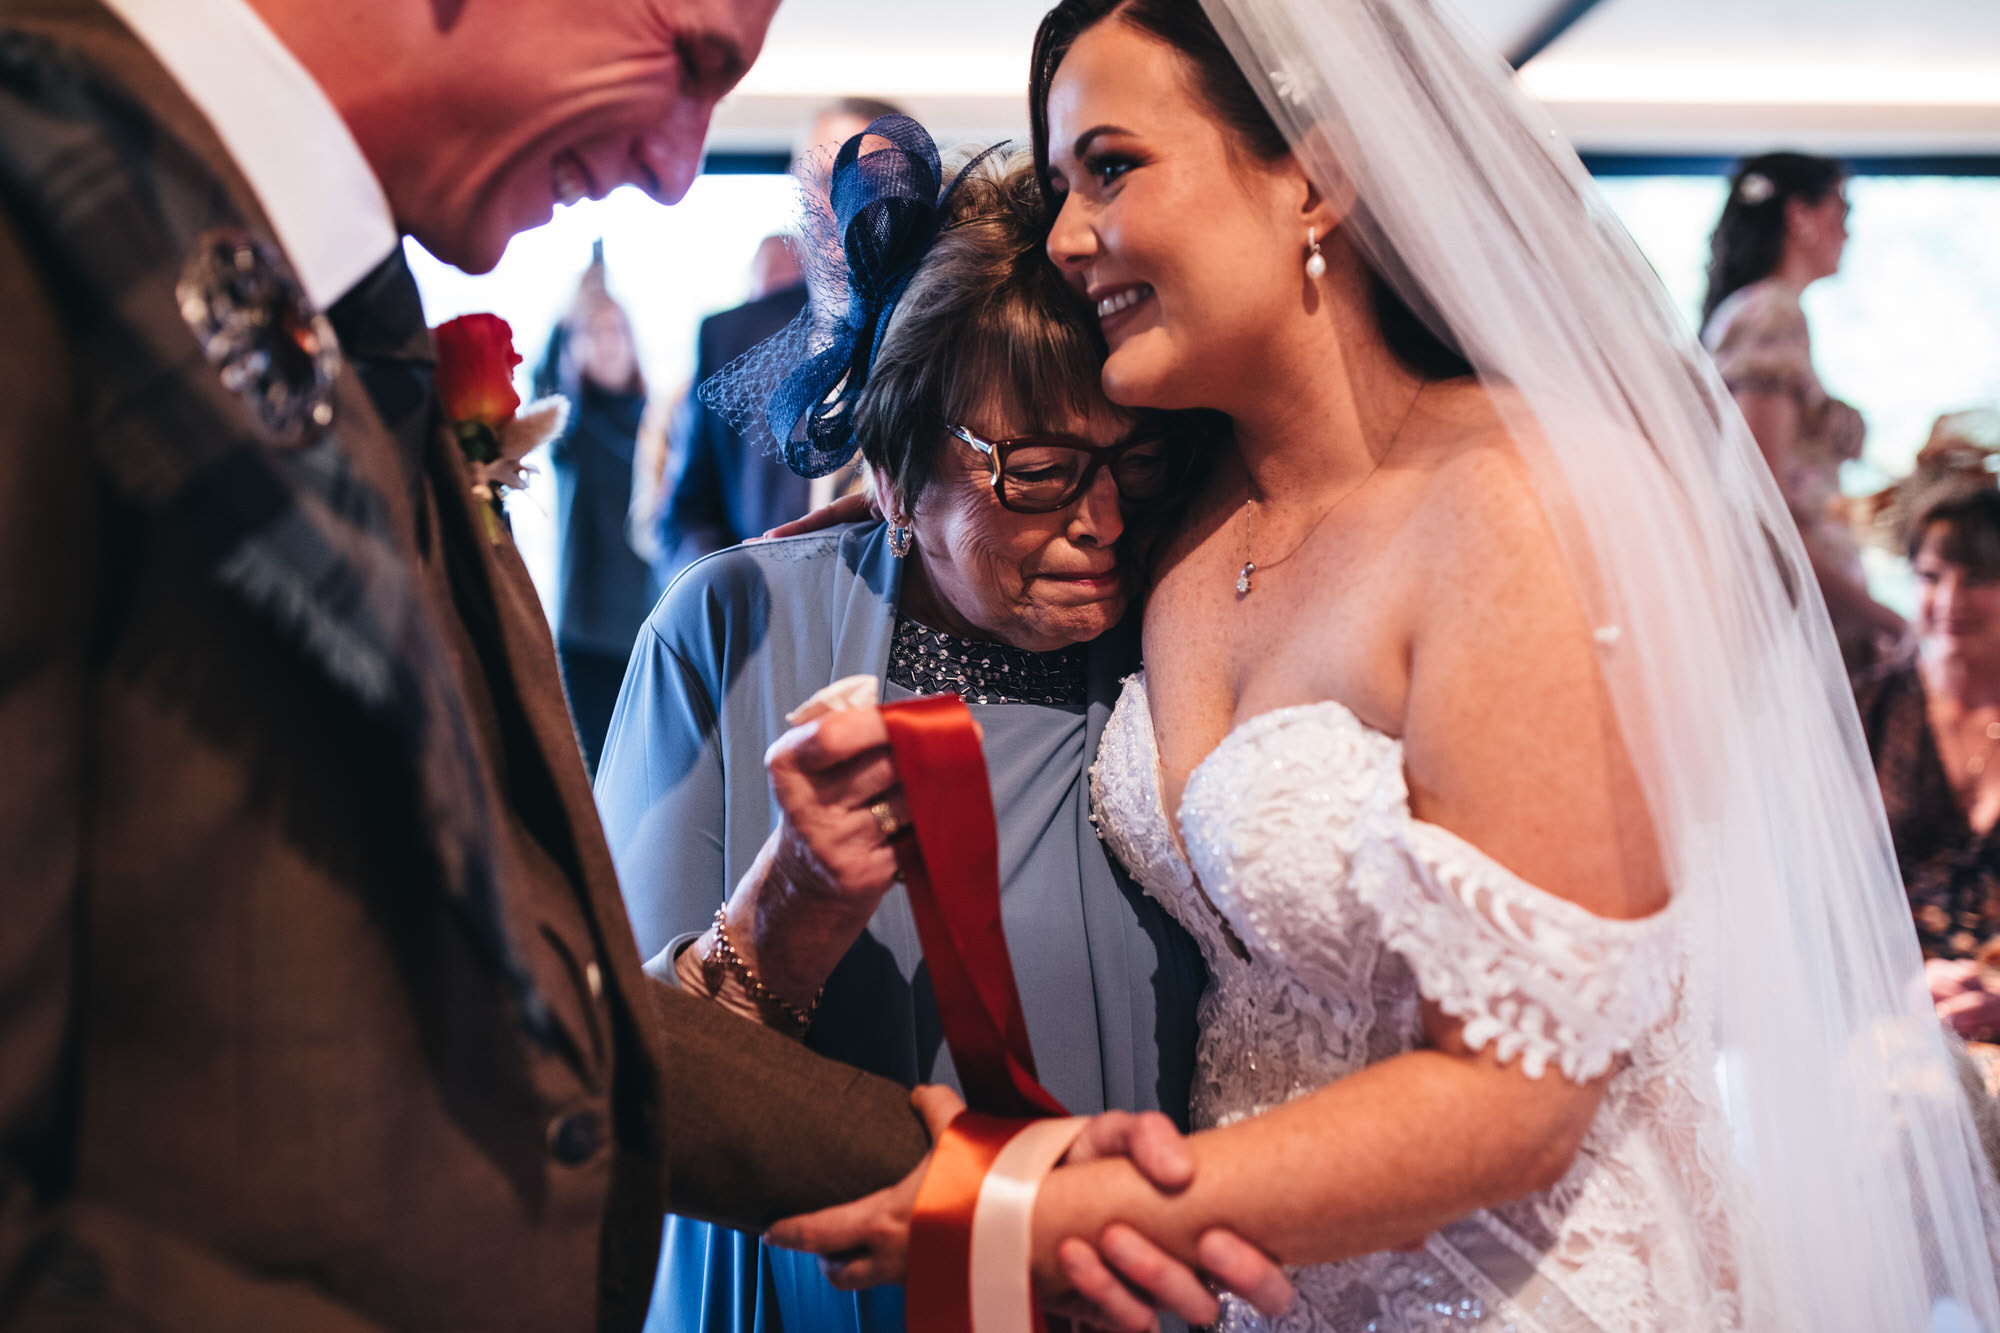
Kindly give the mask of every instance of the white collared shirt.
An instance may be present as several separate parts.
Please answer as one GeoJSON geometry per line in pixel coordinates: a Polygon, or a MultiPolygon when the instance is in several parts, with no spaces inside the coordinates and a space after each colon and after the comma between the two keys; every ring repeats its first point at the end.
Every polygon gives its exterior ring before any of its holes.
{"type": "Polygon", "coordinates": [[[324,311],[379,265],[401,241],[383,189],[345,123],[317,82],[243,0],[104,0],[108,7],[131,28],[209,121],[258,198],[314,307],[324,311]]]}

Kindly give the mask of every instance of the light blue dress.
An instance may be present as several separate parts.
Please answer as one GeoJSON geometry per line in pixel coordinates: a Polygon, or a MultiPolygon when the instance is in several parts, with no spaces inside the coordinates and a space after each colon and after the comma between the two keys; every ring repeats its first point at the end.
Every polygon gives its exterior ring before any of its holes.
{"type": "MultiPolygon", "coordinates": [[[[761,759],[785,728],[784,714],[831,681],[857,673],[887,677],[903,563],[891,557],[881,523],[727,549],[695,563],[677,579],[641,630],[597,777],[597,796],[639,943],[648,956],[702,929],[755,857],[778,816],[761,759]]],[[[1087,770],[1123,677],[1136,667],[1136,625],[1126,625],[1088,646],[1083,704],[969,703],[983,730],[1000,837],[1002,912],[1041,1080],[1072,1112],[1160,1108],[1184,1126],[1199,997],[1206,978],[1195,945],[1122,872],[1097,839],[1090,821],[1087,770]]],[[[902,1289],[843,1294],[824,1282],[812,1257],[764,1248],[755,1237],[670,1217],[648,1333],[903,1333],[902,1289]]],[[[811,1049],[905,1083],[942,1082],[956,1087],[906,897],[894,888],[831,978],[807,1042],[811,1049]]],[[[910,694],[892,683],[886,698],[910,694]]]]}

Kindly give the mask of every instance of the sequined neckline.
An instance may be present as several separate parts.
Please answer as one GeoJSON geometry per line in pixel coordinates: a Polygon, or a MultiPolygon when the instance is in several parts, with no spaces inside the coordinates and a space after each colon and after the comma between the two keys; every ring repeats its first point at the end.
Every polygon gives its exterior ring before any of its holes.
{"type": "Polygon", "coordinates": [[[917,694],[956,693],[968,703],[985,704],[1020,703],[1050,705],[1081,705],[1087,702],[1087,647],[1081,644],[1042,654],[1002,644],[968,639],[930,628],[904,616],[898,618],[888,669],[888,680],[917,694]]]}

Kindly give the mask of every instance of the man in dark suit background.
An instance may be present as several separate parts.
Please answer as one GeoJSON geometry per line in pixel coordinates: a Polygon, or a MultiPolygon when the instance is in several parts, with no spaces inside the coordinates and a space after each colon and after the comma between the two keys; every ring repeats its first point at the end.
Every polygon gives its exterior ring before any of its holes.
{"type": "Polygon", "coordinates": [[[671,203],[694,176],[710,110],[757,53],[776,0],[430,0],[0,0],[0,755],[0,1327],[334,1331],[637,1328],[644,1317],[665,1207],[749,1228],[903,1179],[927,1146],[903,1089],[827,1063],[642,971],[565,709],[548,629],[517,553],[487,513],[433,405],[432,349],[398,233],[475,272],[561,200],[632,183],[671,203]]]}
{"type": "MultiPolygon", "coordinates": [[[[692,561],[797,518],[835,495],[815,496],[814,483],[794,474],[782,460],[749,443],[697,396],[680,416],[670,454],[674,468],[661,518],[660,569],[664,582],[692,561]]],[[[791,322],[804,309],[808,294],[802,277],[790,284],[702,321],[697,338],[696,389],[717,371],[791,322]]],[[[845,98],[826,107],[814,117],[799,154],[833,150],[881,116],[901,113],[893,104],[866,98],[845,98]]]]}

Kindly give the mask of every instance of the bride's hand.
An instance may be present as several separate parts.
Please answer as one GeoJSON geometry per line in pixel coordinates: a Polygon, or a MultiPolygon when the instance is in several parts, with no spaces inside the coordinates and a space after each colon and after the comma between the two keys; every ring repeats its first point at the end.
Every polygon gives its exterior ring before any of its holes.
{"type": "MultiPolygon", "coordinates": [[[[1156,1308],[1196,1324],[1212,1322],[1220,1309],[1210,1288],[1195,1272],[1160,1251],[1134,1230],[1115,1226],[1105,1232],[1106,1256],[1130,1281],[1120,1281],[1087,1243],[1072,1240],[1075,1254],[1063,1257],[1068,1286],[1042,1291],[1051,1307],[1117,1333],[1139,1333],[1153,1327],[1156,1308]]],[[[819,1255],[829,1283],[846,1291],[906,1279],[909,1224],[929,1157],[899,1184],[858,1201],[778,1223],[764,1234],[770,1244],[819,1255]]],[[[1091,1118],[1064,1161],[1070,1165],[1112,1157],[1126,1157],[1157,1188],[1175,1192],[1193,1181],[1193,1160],[1180,1133],[1163,1114],[1110,1112],[1091,1118]]],[[[1291,1304],[1291,1286],[1271,1259],[1226,1231],[1215,1230],[1203,1237],[1199,1254],[1210,1278],[1273,1314],[1291,1304]]],[[[935,1141],[964,1105],[948,1088],[923,1087],[911,1094],[935,1141]]]]}
{"type": "Polygon", "coordinates": [[[1044,1303],[1054,1312],[1096,1326],[1132,1333],[1156,1328],[1154,1310],[1170,1311],[1192,1326],[1213,1325],[1220,1318],[1219,1292],[1234,1292],[1272,1319],[1284,1314],[1296,1299],[1294,1289],[1278,1265],[1260,1250],[1232,1232],[1218,1227],[1200,1237],[1197,1253],[1206,1281],[1127,1224],[1114,1223],[1101,1234],[1097,1247],[1075,1237],[1062,1242],[1057,1255],[1071,1290],[1042,1292],[1044,1303]]]}
{"type": "Polygon", "coordinates": [[[807,534],[838,525],[867,521],[882,517],[874,504],[871,493],[866,490],[838,498],[800,518],[773,528],[754,540],[767,540],[807,534]]]}

